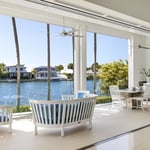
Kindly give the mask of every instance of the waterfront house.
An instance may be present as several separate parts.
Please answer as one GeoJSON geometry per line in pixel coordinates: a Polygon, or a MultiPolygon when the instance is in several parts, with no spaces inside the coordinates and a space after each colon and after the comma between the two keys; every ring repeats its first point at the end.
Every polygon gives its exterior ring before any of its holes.
{"type": "MultiPolygon", "coordinates": [[[[48,67],[46,66],[41,66],[34,68],[34,69],[36,73],[35,75],[35,79],[47,79],[48,74],[47,76],[48,72],[48,67]]],[[[57,77],[57,75],[55,67],[51,67],[50,69],[51,75],[49,76],[53,77],[57,77]]]]}
{"type": "MultiPolygon", "coordinates": [[[[35,75],[35,79],[40,80],[46,80],[48,76],[48,67],[46,66],[41,66],[34,68],[34,69],[36,73],[35,75]]],[[[56,68],[51,66],[50,69],[50,71],[51,75],[50,73],[51,80],[65,80],[68,78],[66,76],[62,76],[57,74],[56,68]]]]}
{"type": "MultiPolygon", "coordinates": [[[[17,77],[17,65],[14,65],[10,66],[6,66],[6,69],[8,73],[8,79],[16,79],[17,77]]],[[[31,77],[31,73],[29,72],[27,72],[25,65],[20,65],[20,71],[21,79],[27,79],[31,77]]]]}

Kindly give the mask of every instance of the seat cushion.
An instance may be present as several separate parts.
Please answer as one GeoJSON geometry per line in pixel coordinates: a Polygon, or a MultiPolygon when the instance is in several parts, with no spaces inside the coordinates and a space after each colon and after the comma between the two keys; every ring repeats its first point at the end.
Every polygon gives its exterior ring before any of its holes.
{"type": "Polygon", "coordinates": [[[76,94],[76,98],[84,98],[85,94],[86,93],[80,93],[80,92],[76,94]]]}
{"type": "Polygon", "coordinates": [[[78,91],[75,96],[76,99],[84,98],[88,97],[86,96],[91,92],[89,91],[78,91]]]}

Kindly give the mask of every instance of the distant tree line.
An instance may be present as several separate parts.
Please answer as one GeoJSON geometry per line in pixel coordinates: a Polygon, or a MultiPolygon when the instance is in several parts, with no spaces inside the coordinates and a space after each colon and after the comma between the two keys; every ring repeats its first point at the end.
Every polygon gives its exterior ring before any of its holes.
{"type": "MultiPolygon", "coordinates": [[[[100,87],[101,94],[108,94],[109,92],[109,85],[117,85],[121,88],[125,88],[128,87],[128,62],[127,60],[123,61],[124,60],[120,60],[118,61],[114,61],[110,63],[107,63],[100,65],[97,63],[96,64],[96,77],[99,81],[100,79],[100,87]]],[[[8,73],[6,69],[6,65],[4,63],[0,63],[0,79],[6,79],[8,77],[8,73]]],[[[64,66],[60,64],[61,65],[55,66],[58,73],[59,72],[64,69],[64,66]]],[[[73,80],[73,75],[68,73],[65,73],[65,75],[69,78],[67,79],[73,80]]],[[[74,67],[72,63],[69,63],[67,66],[68,69],[72,69],[72,71],[74,67]]],[[[91,67],[87,67],[87,71],[90,70],[92,70],[94,73],[94,64],[92,64],[91,67]]],[[[93,80],[93,74],[89,75],[88,74],[87,79],[93,80]]],[[[36,74],[36,71],[33,69],[31,73],[34,74],[36,74]]]]}
{"type": "MultiPolygon", "coordinates": [[[[64,66],[60,64],[60,65],[54,67],[56,67],[56,71],[58,72],[62,72],[60,71],[64,69],[64,66]]],[[[73,63],[70,63],[67,65],[67,69],[72,69],[73,71],[74,68],[73,63]]],[[[91,67],[87,67],[86,71],[87,69],[87,71],[90,70],[94,72],[94,67],[95,65],[93,64],[92,63],[91,67]]],[[[69,79],[73,79],[73,78],[72,74],[68,73],[65,73],[65,74],[68,78],[69,79]]],[[[92,75],[88,75],[87,78],[89,80],[93,80],[93,75],[91,74],[92,75]]],[[[98,73],[98,69],[100,68],[100,65],[97,63],[96,62],[96,70],[98,73]]]]}

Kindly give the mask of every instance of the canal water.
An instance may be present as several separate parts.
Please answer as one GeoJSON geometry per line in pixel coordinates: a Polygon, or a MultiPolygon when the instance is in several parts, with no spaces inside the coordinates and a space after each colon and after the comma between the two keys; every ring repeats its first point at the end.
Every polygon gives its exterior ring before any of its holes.
{"type": "MultiPolygon", "coordinates": [[[[28,105],[29,103],[29,99],[47,100],[48,87],[47,89],[47,82],[43,81],[37,82],[32,81],[34,82],[21,82],[21,90],[20,99],[21,105],[28,105]]],[[[11,103],[14,105],[16,105],[17,95],[17,83],[15,82],[0,82],[0,104],[7,104],[11,103]]],[[[51,84],[51,100],[60,100],[62,95],[69,94],[73,94],[73,82],[71,81],[52,81],[51,84]]],[[[87,90],[89,90],[92,94],[94,89],[93,87],[94,85],[93,80],[87,80],[87,90]]],[[[99,87],[97,87],[97,95],[99,92],[99,87]]],[[[97,84],[98,86],[98,83],[97,84]]]]}

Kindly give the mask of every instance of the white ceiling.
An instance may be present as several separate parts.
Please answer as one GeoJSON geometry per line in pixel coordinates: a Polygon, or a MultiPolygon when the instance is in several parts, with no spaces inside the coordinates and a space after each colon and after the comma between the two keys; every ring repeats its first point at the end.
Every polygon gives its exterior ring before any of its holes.
{"type": "Polygon", "coordinates": [[[85,0],[85,1],[105,7],[119,12],[134,17],[138,19],[140,19],[144,21],[150,22],[150,0],[85,0]]]}
{"type": "MultiPolygon", "coordinates": [[[[148,30],[148,35],[150,32],[150,18],[148,14],[149,10],[148,6],[150,6],[150,1],[148,0],[12,0],[0,0],[0,14],[4,14],[8,15],[41,21],[49,23],[54,23],[62,25],[62,15],[69,18],[68,21],[73,22],[77,24],[81,22],[86,24],[87,26],[90,22],[91,23],[103,26],[108,26],[108,27],[122,30],[130,32],[134,32],[140,28],[144,28],[144,29],[148,30]],[[116,21],[116,25],[115,23],[114,21],[116,21]]],[[[144,32],[146,31],[141,31],[144,32]]]]}

